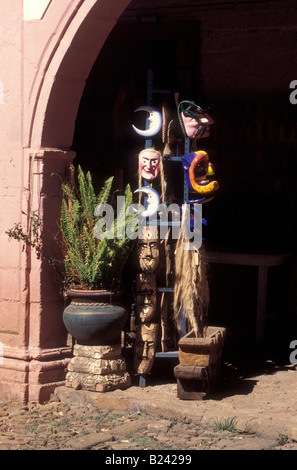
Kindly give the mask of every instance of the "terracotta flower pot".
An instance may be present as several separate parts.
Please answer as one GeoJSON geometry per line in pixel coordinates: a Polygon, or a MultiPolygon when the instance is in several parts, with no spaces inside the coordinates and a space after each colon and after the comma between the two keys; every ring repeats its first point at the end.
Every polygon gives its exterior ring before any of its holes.
{"type": "Polygon", "coordinates": [[[79,344],[86,345],[106,345],[113,344],[120,341],[121,330],[123,329],[127,320],[128,313],[126,309],[119,304],[119,297],[117,292],[113,291],[94,291],[70,290],[66,292],[71,303],[65,309],[63,313],[63,321],[68,331],[71,335],[79,344]]]}

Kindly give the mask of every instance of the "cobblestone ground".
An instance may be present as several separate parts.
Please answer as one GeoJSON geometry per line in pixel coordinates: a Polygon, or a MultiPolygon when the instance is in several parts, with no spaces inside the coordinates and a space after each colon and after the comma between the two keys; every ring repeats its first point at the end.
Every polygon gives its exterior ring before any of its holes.
{"type": "Polygon", "coordinates": [[[8,400],[0,400],[0,450],[61,450],[152,451],[161,450],[165,451],[234,450],[297,450],[297,414],[296,393],[297,373],[296,366],[280,366],[268,362],[261,373],[226,376],[218,395],[208,400],[196,401],[178,400],[176,392],[176,383],[147,386],[144,390],[135,385],[126,390],[103,393],[97,393],[78,391],[64,387],[57,388],[49,402],[44,404],[30,402],[26,405],[8,400]]]}
{"type": "Polygon", "coordinates": [[[128,450],[266,450],[280,449],[285,450],[297,450],[297,443],[291,441],[284,435],[280,435],[276,438],[265,438],[237,430],[236,419],[228,419],[214,420],[203,426],[198,418],[166,418],[162,416],[153,416],[136,410],[122,411],[111,409],[99,410],[92,406],[72,405],[58,401],[55,396],[52,401],[42,405],[34,402],[23,405],[17,402],[5,401],[0,401],[0,450],[109,450],[113,451],[128,450]]]}

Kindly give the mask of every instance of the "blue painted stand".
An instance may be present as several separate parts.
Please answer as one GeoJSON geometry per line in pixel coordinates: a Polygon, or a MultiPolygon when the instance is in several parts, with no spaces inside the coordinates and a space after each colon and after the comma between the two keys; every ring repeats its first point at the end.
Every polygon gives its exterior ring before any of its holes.
{"type": "MultiPolygon", "coordinates": [[[[147,88],[147,104],[152,106],[153,102],[153,94],[156,93],[168,94],[173,92],[169,90],[153,90],[153,71],[148,69],[148,75],[147,79],[148,83],[147,88]]],[[[178,358],[178,351],[170,351],[166,352],[156,352],[155,357],[158,358],[178,358]]],[[[185,317],[182,309],[181,318],[181,333],[180,337],[183,337],[186,333],[186,322],[185,317]]],[[[183,203],[189,200],[188,185],[184,176],[183,203]]],[[[139,387],[146,387],[146,375],[139,375],[139,387]]],[[[190,139],[185,137],[185,154],[190,153],[190,139]]],[[[157,292],[173,292],[174,288],[170,288],[160,287],[162,288],[157,288],[157,292]]],[[[171,157],[166,157],[166,161],[181,161],[181,157],[173,156],[171,157]]],[[[145,144],[145,148],[152,147],[152,139],[146,139],[145,144]]],[[[156,221],[155,224],[161,226],[163,222],[159,221],[156,221]]],[[[172,226],[176,225],[176,222],[171,222],[172,226]]],[[[144,185],[150,185],[146,180],[144,185]]],[[[146,198],[143,204],[146,205],[146,198]]],[[[147,120],[147,128],[149,124],[147,120]]],[[[167,221],[165,225],[168,225],[167,221]]],[[[152,221],[151,224],[154,224],[152,221]]]]}

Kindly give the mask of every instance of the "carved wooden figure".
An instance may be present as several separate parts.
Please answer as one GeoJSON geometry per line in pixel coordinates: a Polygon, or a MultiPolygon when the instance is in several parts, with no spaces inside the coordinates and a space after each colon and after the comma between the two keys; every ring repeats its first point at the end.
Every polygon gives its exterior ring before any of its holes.
{"type": "Polygon", "coordinates": [[[154,319],[156,311],[156,278],[154,274],[142,273],[137,275],[136,282],[137,295],[136,312],[138,320],[142,322],[150,322],[154,319]]]}
{"type": "Polygon", "coordinates": [[[158,323],[140,323],[137,329],[135,349],[134,364],[136,369],[139,374],[143,375],[149,373],[153,364],[155,355],[157,339],[158,329],[158,323]]]}
{"type": "Polygon", "coordinates": [[[156,290],[156,273],[159,263],[159,241],[157,227],[152,228],[144,226],[138,240],[138,256],[140,273],[136,276],[136,317],[137,321],[135,347],[134,354],[134,365],[137,372],[142,375],[149,373],[153,364],[156,349],[158,329],[158,325],[156,321],[156,303],[157,299],[156,290]]]}

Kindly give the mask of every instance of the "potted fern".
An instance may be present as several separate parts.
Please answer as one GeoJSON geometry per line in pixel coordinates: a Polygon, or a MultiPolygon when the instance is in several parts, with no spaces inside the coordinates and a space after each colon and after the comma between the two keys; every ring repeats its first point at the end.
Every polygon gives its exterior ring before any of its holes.
{"type": "Polygon", "coordinates": [[[70,334],[81,344],[92,345],[105,345],[117,341],[127,319],[127,311],[120,303],[120,290],[122,270],[132,245],[131,239],[126,236],[126,227],[134,216],[126,216],[127,209],[132,203],[132,192],[128,184],[125,191],[125,203],[110,225],[106,230],[112,231],[116,236],[106,236],[99,238],[96,232],[96,224],[101,221],[98,208],[111,202],[112,196],[113,177],[107,178],[98,196],[95,192],[90,172],[84,173],[79,165],[76,185],[73,177],[62,185],[63,197],[61,208],[60,226],[63,240],[65,271],[65,292],[70,302],[63,312],[63,321],[70,334]],[[124,237],[117,238],[116,233],[120,223],[124,225],[124,237]]]}

